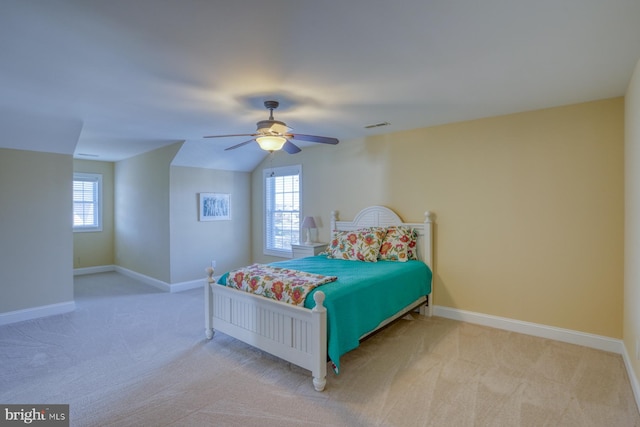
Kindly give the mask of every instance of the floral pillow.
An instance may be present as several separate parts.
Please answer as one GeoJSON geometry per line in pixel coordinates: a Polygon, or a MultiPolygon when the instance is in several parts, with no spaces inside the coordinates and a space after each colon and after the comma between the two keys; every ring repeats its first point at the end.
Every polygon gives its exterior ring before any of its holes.
{"type": "Polygon", "coordinates": [[[417,259],[417,236],[415,230],[411,228],[403,226],[391,226],[386,229],[386,235],[381,245],[378,259],[383,260],[405,262],[412,259],[417,259]]]}
{"type": "Polygon", "coordinates": [[[370,262],[377,262],[380,247],[385,236],[384,229],[379,229],[363,229],[352,231],[334,231],[332,238],[327,248],[328,258],[351,260],[356,260],[370,262]]]}
{"type": "Polygon", "coordinates": [[[418,260],[418,234],[416,230],[414,229],[409,229],[411,230],[410,239],[408,246],[408,256],[409,260],[418,260]]]}

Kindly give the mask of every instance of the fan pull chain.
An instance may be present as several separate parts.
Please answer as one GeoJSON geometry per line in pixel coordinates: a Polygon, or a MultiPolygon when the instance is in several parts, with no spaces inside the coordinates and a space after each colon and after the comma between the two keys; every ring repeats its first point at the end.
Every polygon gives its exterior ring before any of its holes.
{"type": "Polygon", "coordinates": [[[269,153],[270,167],[271,170],[270,177],[273,177],[275,174],[273,167],[273,162],[274,152],[272,151],[269,153]]]}

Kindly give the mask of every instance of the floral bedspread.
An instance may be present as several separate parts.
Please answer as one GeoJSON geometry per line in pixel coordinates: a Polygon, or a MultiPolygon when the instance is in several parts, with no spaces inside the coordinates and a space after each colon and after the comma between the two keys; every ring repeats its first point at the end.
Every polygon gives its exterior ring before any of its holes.
{"type": "Polygon", "coordinates": [[[337,280],[337,276],[327,276],[263,264],[253,264],[253,265],[232,271],[228,274],[226,286],[234,288],[298,306],[303,306],[306,297],[310,291],[319,286],[337,280]]]}

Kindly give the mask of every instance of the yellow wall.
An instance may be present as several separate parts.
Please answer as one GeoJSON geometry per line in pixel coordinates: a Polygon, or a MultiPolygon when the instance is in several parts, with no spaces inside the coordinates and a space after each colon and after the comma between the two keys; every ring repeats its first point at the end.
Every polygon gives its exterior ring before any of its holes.
{"type": "Polygon", "coordinates": [[[379,204],[391,207],[407,221],[422,221],[425,209],[436,213],[435,305],[439,305],[617,338],[622,338],[624,185],[623,180],[623,130],[624,104],[623,97],[600,101],[388,134],[359,140],[343,141],[336,147],[316,146],[296,155],[278,153],[255,170],[252,177],[253,258],[256,263],[274,260],[262,254],[262,167],[303,164],[303,214],[320,217],[320,240],[329,239],[329,211],[338,209],[342,219],[350,219],[365,206],[379,204]]]}
{"type": "Polygon", "coordinates": [[[171,173],[170,164],[183,143],[174,143],[115,163],[114,176],[114,221],[116,225],[114,237],[115,255],[115,263],[119,266],[166,283],[170,283],[170,207],[171,173]]]}
{"type": "Polygon", "coordinates": [[[73,264],[74,268],[82,268],[98,266],[114,265],[114,221],[113,217],[114,211],[114,164],[110,162],[91,161],[74,159],[73,163],[74,167],[74,172],[95,173],[102,174],[102,231],[96,232],[73,232],[73,239],[74,251],[73,264]]]}
{"type": "Polygon", "coordinates": [[[638,260],[640,256],[640,60],[636,66],[635,71],[628,88],[625,99],[625,241],[625,280],[624,295],[625,299],[624,314],[624,342],[630,362],[633,367],[636,386],[640,377],[640,362],[636,356],[636,346],[640,340],[640,264],[638,260]]]}
{"type": "Polygon", "coordinates": [[[250,241],[250,174],[246,172],[239,172],[190,167],[171,166],[170,238],[171,283],[201,279],[205,268],[215,259],[217,274],[250,264],[250,254],[247,249],[250,241]],[[198,194],[202,192],[221,193],[230,193],[231,219],[220,221],[200,221],[198,212],[199,208],[198,194]]]}
{"type": "Polygon", "coordinates": [[[44,306],[63,307],[65,312],[73,309],[72,232],[72,155],[0,148],[0,314],[44,306]]]}

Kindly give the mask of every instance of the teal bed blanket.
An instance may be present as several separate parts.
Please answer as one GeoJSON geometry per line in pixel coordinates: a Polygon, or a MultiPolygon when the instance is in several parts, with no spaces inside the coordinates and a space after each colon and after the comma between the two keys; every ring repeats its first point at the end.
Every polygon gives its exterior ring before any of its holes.
{"type": "MultiPolygon", "coordinates": [[[[319,290],[325,293],[326,298],[324,304],[327,310],[327,337],[328,355],[338,372],[342,355],[358,347],[360,337],[372,331],[384,320],[392,316],[419,298],[431,293],[432,273],[428,266],[422,261],[395,262],[391,261],[366,262],[334,259],[328,259],[324,255],[270,263],[270,265],[318,274],[337,276],[337,281],[319,286],[306,296],[304,307],[314,308],[313,294],[319,290]]],[[[227,273],[219,279],[218,284],[226,284],[227,273]]]]}

